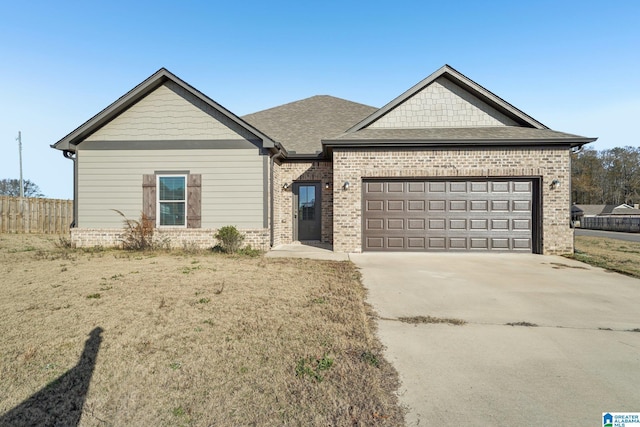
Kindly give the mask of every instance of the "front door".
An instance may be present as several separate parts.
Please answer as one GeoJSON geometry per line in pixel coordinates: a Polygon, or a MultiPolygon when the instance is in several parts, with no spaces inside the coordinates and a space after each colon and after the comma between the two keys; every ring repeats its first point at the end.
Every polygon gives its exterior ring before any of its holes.
{"type": "Polygon", "coordinates": [[[294,240],[302,241],[305,240],[321,240],[321,202],[320,198],[321,194],[320,190],[321,188],[320,183],[293,183],[294,233],[294,240]]]}

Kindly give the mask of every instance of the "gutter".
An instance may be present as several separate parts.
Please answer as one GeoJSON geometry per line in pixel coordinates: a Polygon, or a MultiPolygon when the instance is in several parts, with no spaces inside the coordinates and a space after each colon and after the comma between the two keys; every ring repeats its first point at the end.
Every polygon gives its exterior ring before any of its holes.
{"type": "Polygon", "coordinates": [[[73,220],[71,224],[70,223],[70,228],[74,228],[77,227],[78,209],[78,205],[77,201],[78,195],[78,179],[77,156],[77,152],[72,151],[68,150],[64,150],[63,155],[64,157],[73,161],[73,220]]]}
{"type": "Polygon", "coordinates": [[[279,144],[277,144],[277,153],[272,156],[270,160],[270,197],[268,198],[270,206],[270,248],[272,248],[274,244],[274,227],[275,223],[274,214],[274,194],[275,190],[274,181],[274,165],[276,160],[280,160],[286,158],[287,153],[285,149],[279,144]]]}

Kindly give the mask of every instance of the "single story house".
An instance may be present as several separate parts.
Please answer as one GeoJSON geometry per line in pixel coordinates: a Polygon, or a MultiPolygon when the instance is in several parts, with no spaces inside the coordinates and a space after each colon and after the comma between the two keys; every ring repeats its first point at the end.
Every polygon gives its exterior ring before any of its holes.
{"type": "Polygon", "coordinates": [[[632,206],[628,204],[622,204],[618,205],[614,204],[573,204],[571,208],[571,214],[573,223],[579,227],[582,219],[599,216],[640,216],[640,209],[639,205],[635,204],[632,206]]]}
{"type": "Polygon", "coordinates": [[[637,204],[632,205],[626,204],[617,205],[613,204],[601,205],[594,205],[574,204],[571,208],[572,219],[574,226],[586,229],[626,232],[640,232],[640,206],[637,204]]]}
{"type": "Polygon", "coordinates": [[[316,96],[240,117],[162,67],[158,71],[52,146],[73,161],[75,214],[70,236],[75,246],[118,245],[123,221],[115,209],[134,219],[143,213],[155,222],[156,232],[178,246],[188,243],[210,248],[216,228],[232,224],[246,234],[248,244],[262,249],[298,241],[329,243],[337,252],[392,251],[514,251],[553,254],[573,252],[573,232],[570,227],[570,152],[595,139],[552,130],[446,64],[380,109],[330,96],[316,96]]]}

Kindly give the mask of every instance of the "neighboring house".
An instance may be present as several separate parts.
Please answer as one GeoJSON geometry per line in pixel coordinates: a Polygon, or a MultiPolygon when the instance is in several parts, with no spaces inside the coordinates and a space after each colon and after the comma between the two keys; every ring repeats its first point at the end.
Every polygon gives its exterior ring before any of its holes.
{"type": "Polygon", "coordinates": [[[176,247],[186,243],[212,247],[216,228],[233,224],[247,235],[247,242],[262,249],[297,241],[329,242],[337,252],[454,250],[513,251],[553,254],[573,252],[569,194],[571,150],[595,140],[550,129],[447,65],[441,68],[380,109],[328,96],[317,96],[239,117],[163,68],[52,146],[74,161],[75,191],[75,222],[70,235],[76,246],[117,245],[123,221],[112,209],[136,219],[142,212],[154,221],[158,233],[169,238],[176,247]]]}
{"type": "Polygon", "coordinates": [[[571,207],[572,219],[575,226],[586,229],[627,232],[640,232],[640,210],[637,204],[633,206],[626,204],[617,205],[613,204],[605,205],[576,205],[571,207]]]}
{"type": "Polygon", "coordinates": [[[640,216],[640,210],[637,205],[632,206],[627,204],[616,205],[614,204],[601,204],[597,205],[581,204],[574,204],[571,208],[572,221],[576,222],[576,226],[580,226],[580,223],[583,218],[587,218],[599,216],[609,216],[613,215],[618,216],[626,215],[631,216],[640,216]]]}

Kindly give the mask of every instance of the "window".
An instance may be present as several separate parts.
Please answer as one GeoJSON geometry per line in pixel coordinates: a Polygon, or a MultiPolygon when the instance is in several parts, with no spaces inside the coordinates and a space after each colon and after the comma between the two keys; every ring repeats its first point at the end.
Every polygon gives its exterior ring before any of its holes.
{"type": "Polygon", "coordinates": [[[201,228],[201,187],[202,179],[201,174],[193,174],[188,171],[182,171],[168,172],[164,171],[151,174],[143,174],[142,179],[142,213],[157,226],[172,227],[201,228]]]}
{"type": "Polygon", "coordinates": [[[158,175],[157,178],[157,213],[158,211],[157,222],[158,226],[165,226],[186,227],[186,213],[187,181],[186,175],[158,175]]]}

